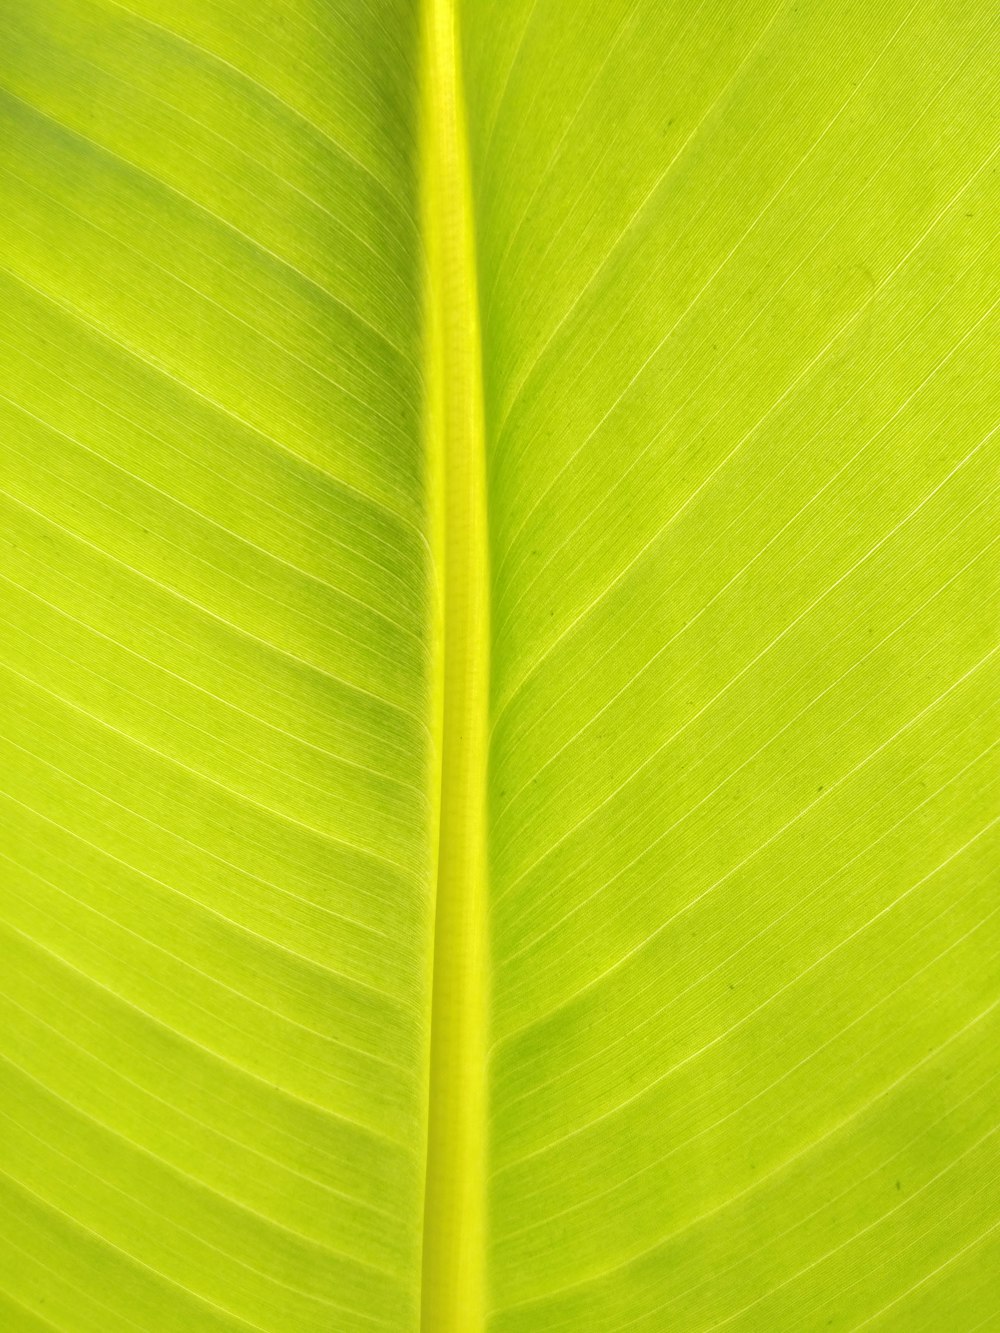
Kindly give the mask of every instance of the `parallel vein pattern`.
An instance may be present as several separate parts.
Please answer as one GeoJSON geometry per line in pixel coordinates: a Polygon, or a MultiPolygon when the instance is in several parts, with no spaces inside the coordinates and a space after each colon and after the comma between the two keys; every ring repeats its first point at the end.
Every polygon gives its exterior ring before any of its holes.
{"type": "Polygon", "coordinates": [[[516,1333],[995,1329],[1000,1326],[1000,395],[997,388],[1000,46],[995,15],[981,0],[291,0],[0,0],[0,1176],[0,1327],[20,1333],[325,1333],[368,1329],[516,1333]]]}
{"type": "Polygon", "coordinates": [[[465,30],[483,314],[493,611],[490,880],[492,962],[490,1250],[493,1330],[984,1329],[1000,1321],[996,1059],[1000,844],[1000,400],[995,379],[1000,293],[994,258],[999,153],[996,25],[985,5],[590,3],[572,13],[554,0],[510,6],[467,0],[465,30]]]}
{"type": "Polygon", "coordinates": [[[0,752],[0,1324],[13,1330],[319,1330],[416,1327],[419,1317],[431,936],[432,604],[423,448],[418,168],[418,16],[407,0],[351,5],[45,1],[3,5],[0,65],[0,340],[0,752]]]}

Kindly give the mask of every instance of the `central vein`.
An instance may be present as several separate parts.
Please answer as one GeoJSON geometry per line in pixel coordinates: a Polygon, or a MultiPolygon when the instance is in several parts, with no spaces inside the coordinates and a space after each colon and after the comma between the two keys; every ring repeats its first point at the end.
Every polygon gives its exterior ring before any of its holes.
{"type": "Polygon", "coordinates": [[[424,1236],[422,1323],[425,1333],[476,1333],[485,1323],[486,1052],[487,1048],[486,831],[489,629],[486,498],[480,338],[472,208],[453,0],[425,0],[423,166],[424,176],[424,231],[428,262],[427,337],[428,434],[436,512],[434,543],[441,595],[439,682],[441,781],[431,1034],[428,1148],[424,1236]]]}

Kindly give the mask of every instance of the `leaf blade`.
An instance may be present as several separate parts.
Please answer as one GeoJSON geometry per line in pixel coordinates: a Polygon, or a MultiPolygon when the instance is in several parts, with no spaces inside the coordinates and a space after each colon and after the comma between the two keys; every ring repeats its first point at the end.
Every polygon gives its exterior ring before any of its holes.
{"type": "Polygon", "coordinates": [[[931,1319],[935,1271],[981,1281],[994,1211],[973,1180],[994,1177],[996,1089],[988,1080],[995,986],[997,584],[995,343],[997,288],[985,261],[996,195],[996,122],[988,113],[995,35],[984,11],[840,6],[593,6],[571,25],[553,4],[531,9],[510,75],[490,69],[508,19],[489,5],[470,4],[465,28],[483,282],[494,609],[491,871],[493,975],[491,1254],[495,1329],[854,1326],[886,1309],[931,1319]],[[904,1206],[886,1178],[893,1155],[914,1188],[904,1206]],[[957,1106],[941,1117],[934,1085],[945,1065],[957,1106]]]}

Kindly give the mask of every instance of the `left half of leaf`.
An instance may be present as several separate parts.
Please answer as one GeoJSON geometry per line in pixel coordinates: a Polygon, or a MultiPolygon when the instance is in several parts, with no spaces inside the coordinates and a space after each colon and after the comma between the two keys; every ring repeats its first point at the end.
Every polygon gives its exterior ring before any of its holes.
{"type": "Polygon", "coordinates": [[[0,0],[0,452],[0,1327],[12,1330],[317,1330],[415,1326],[418,1310],[432,927],[435,607],[421,423],[416,6],[404,0],[238,4],[233,0],[0,0]]]}

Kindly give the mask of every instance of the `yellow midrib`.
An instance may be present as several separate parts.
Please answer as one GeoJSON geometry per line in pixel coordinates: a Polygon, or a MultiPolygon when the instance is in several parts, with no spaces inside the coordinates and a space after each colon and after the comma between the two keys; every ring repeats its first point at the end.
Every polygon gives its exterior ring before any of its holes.
{"type": "Polygon", "coordinates": [[[455,16],[455,0],[424,0],[423,224],[428,268],[426,336],[427,430],[431,477],[433,545],[439,577],[440,605],[437,678],[440,749],[439,827],[434,943],[422,1299],[423,1333],[476,1333],[485,1323],[486,1256],[485,1159],[487,1102],[486,798],[489,631],[486,498],[480,338],[472,207],[455,16]]]}

